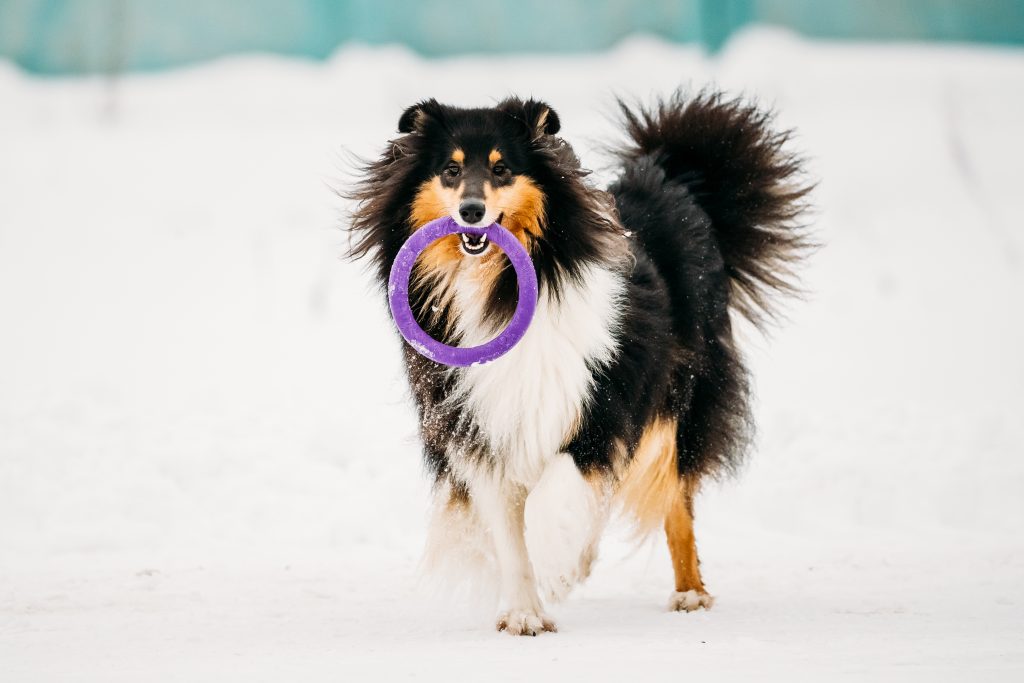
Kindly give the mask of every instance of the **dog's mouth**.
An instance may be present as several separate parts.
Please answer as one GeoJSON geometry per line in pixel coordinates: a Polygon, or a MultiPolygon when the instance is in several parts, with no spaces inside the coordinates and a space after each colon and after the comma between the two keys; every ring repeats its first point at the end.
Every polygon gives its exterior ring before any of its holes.
{"type": "MultiPolygon", "coordinates": [[[[490,243],[488,237],[484,234],[475,234],[459,233],[461,250],[467,255],[472,256],[478,256],[484,253],[487,249],[490,243]]],[[[500,224],[503,217],[503,212],[495,222],[500,224]]]]}
{"type": "Polygon", "coordinates": [[[489,244],[489,241],[486,235],[480,234],[474,234],[460,233],[460,246],[464,253],[471,256],[477,256],[485,252],[489,244]]]}

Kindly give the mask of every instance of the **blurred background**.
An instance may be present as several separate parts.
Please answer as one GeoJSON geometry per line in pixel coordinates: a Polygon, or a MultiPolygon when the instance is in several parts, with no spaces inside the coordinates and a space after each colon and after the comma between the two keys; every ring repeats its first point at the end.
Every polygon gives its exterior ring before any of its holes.
{"type": "Polygon", "coordinates": [[[767,680],[864,678],[1022,680],[1021,608],[1024,604],[1024,320],[1024,197],[1020,161],[1024,156],[1024,4],[1018,0],[845,0],[371,1],[279,0],[0,0],[0,678],[13,680],[302,680],[623,677],[676,681],[681,673],[767,680]],[[697,533],[715,610],[688,616],[663,612],[672,574],[662,538],[636,547],[622,528],[612,528],[590,582],[552,610],[562,632],[523,645],[492,633],[488,608],[434,596],[416,573],[429,495],[394,332],[384,300],[361,264],[345,260],[348,202],[337,196],[359,178],[358,161],[381,153],[406,106],[427,96],[462,106],[488,106],[511,94],[544,98],[559,114],[566,137],[600,185],[615,177],[602,146],[618,139],[614,97],[644,100],[712,86],[775,110],[817,184],[808,221],[822,247],[801,271],[807,296],[786,306],[786,320],[766,337],[739,329],[753,373],[759,438],[749,464],[737,478],[709,483],[697,504],[697,533]]]}
{"type": "Polygon", "coordinates": [[[522,0],[518,2],[438,0],[185,0],[168,4],[159,0],[6,0],[0,4],[0,52],[33,73],[53,74],[157,70],[241,52],[265,52],[324,59],[344,43],[405,44],[420,54],[433,57],[475,53],[590,52],[607,49],[635,32],[718,50],[737,31],[751,24],[785,26],[807,36],[840,39],[956,41],[1016,45],[1024,43],[1024,3],[1014,0],[967,2],[960,0],[841,0],[823,3],[812,0],[586,0],[522,0]]]}

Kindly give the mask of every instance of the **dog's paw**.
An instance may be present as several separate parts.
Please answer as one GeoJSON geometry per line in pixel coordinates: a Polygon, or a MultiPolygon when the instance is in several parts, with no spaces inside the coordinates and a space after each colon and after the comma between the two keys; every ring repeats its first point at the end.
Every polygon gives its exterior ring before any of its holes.
{"type": "Polygon", "coordinates": [[[539,574],[538,581],[540,593],[548,603],[556,603],[565,599],[575,586],[582,582],[589,576],[594,556],[593,549],[588,549],[580,559],[578,565],[567,572],[555,575],[548,573],[539,574]]]}
{"type": "Polygon", "coordinates": [[[496,626],[498,631],[504,631],[512,635],[522,635],[535,636],[543,632],[553,632],[557,630],[553,621],[541,612],[530,609],[514,609],[501,613],[497,619],[496,626]]]}
{"type": "Polygon", "coordinates": [[[713,606],[714,598],[706,592],[693,590],[678,592],[673,592],[669,599],[668,609],[671,611],[680,611],[691,612],[702,608],[709,609],[713,606]]]}

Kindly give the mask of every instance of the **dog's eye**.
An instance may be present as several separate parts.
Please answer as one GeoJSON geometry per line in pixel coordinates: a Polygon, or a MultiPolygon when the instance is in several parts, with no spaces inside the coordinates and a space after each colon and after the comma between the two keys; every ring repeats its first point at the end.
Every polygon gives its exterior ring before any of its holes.
{"type": "Polygon", "coordinates": [[[461,167],[456,164],[451,164],[445,168],[444,172],[448,177],[453,178],[458,177],[461,173],[461,167]]]}
{"type": "Polygon", "coordinates": [[[509,170],[505,165],[501,163],[496,163],[492,169],[492,171],[495,175],[500,176],[507,174],[509,170]]]}

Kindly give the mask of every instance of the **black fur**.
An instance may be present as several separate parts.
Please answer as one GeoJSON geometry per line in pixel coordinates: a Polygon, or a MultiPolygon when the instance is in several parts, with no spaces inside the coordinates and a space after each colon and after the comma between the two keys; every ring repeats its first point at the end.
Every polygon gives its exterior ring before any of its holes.
{"type": "MultiPolygon", "coordinates": [[[[359,202],[352,225],[356,240],[351,253],[373,258],[382,290],[398,249],[410,234],[410,204],[418,187],[446,164],[453,140],[463,147],[499,145],[520,174],[527,175],[545,193],[547,218],[542,236],[531,243],[531,253],[541,285],[557,294],[569,279],[581,277],[588,262],[621,269],[628,277],[628,296],[617,358],[608,366],[594,369],[596,386],[578,429],[564,445],[582,471],[611,469],[617,441],[632,453],[645,426],[657,415],[677,418],[679,474],[712,474],[733,468],[742,456],[749,433],[748,387],[745,369],[733,342],[730,307],[760,323],[768,311],[771,290],[792,291],[790,267],[808,244],[794,221],[808,188],[799,183],[799,161],[783,150],[788,135],[771,131],[769,114],[713,94],[687,100],[678,95],[649,111],[621,107],[631,143],[619,151],[621,175],[605,193],[589,186],[573,150],[556,134],[562,123],[546,103],[510,99],[491,109],[459,109],[428,100],[407,109],[398,123],[402,136],[391,141],[381,158],[365,167],[366,179],[351,196],[359,202]]],[[[463,407],[450,401],[454,372],[421,357],[405,346],[405,361],[420,415],[427,462],[438,477],[449,477],[446,454],[453,444],[489,451],[463,407]]],[[[410,293],[418,321],[436,338],[458,344],[446,326],[449,310],[432,317],[425,305],[429,280],[410,293]]],[[[514,308],[516,287],[511,268],[505,268],[488,304],[496,323],[504,322],[514,308]]]]}
{"type": "MultiPolygon", "coordinates": [[[[791,267],[813,246],[796,220],[806,207],[803,200],[812,187],[801,181],[801,159],[785,150],[791,131],[772,131],[772,114],[738,100],[728,101],[719,93],[703,93],[688,101],[678,94],[650,110],[632,110],[620,101],[620,108],[632,143],[618,151],[628,174],[655,164],[661,167],[670,185],[685,186],[700,209],[712,221],[711,237],[720,254],[734,289],[729,303],[753,322],[759,323],[772,314],[770,298],[773,292],[795,293],[791,267]]],[[[620,189],[629,191],[629,182],[619,184],[620,189]]],[[[659,239],[676,231],[662,230],[659,239]]]]}

